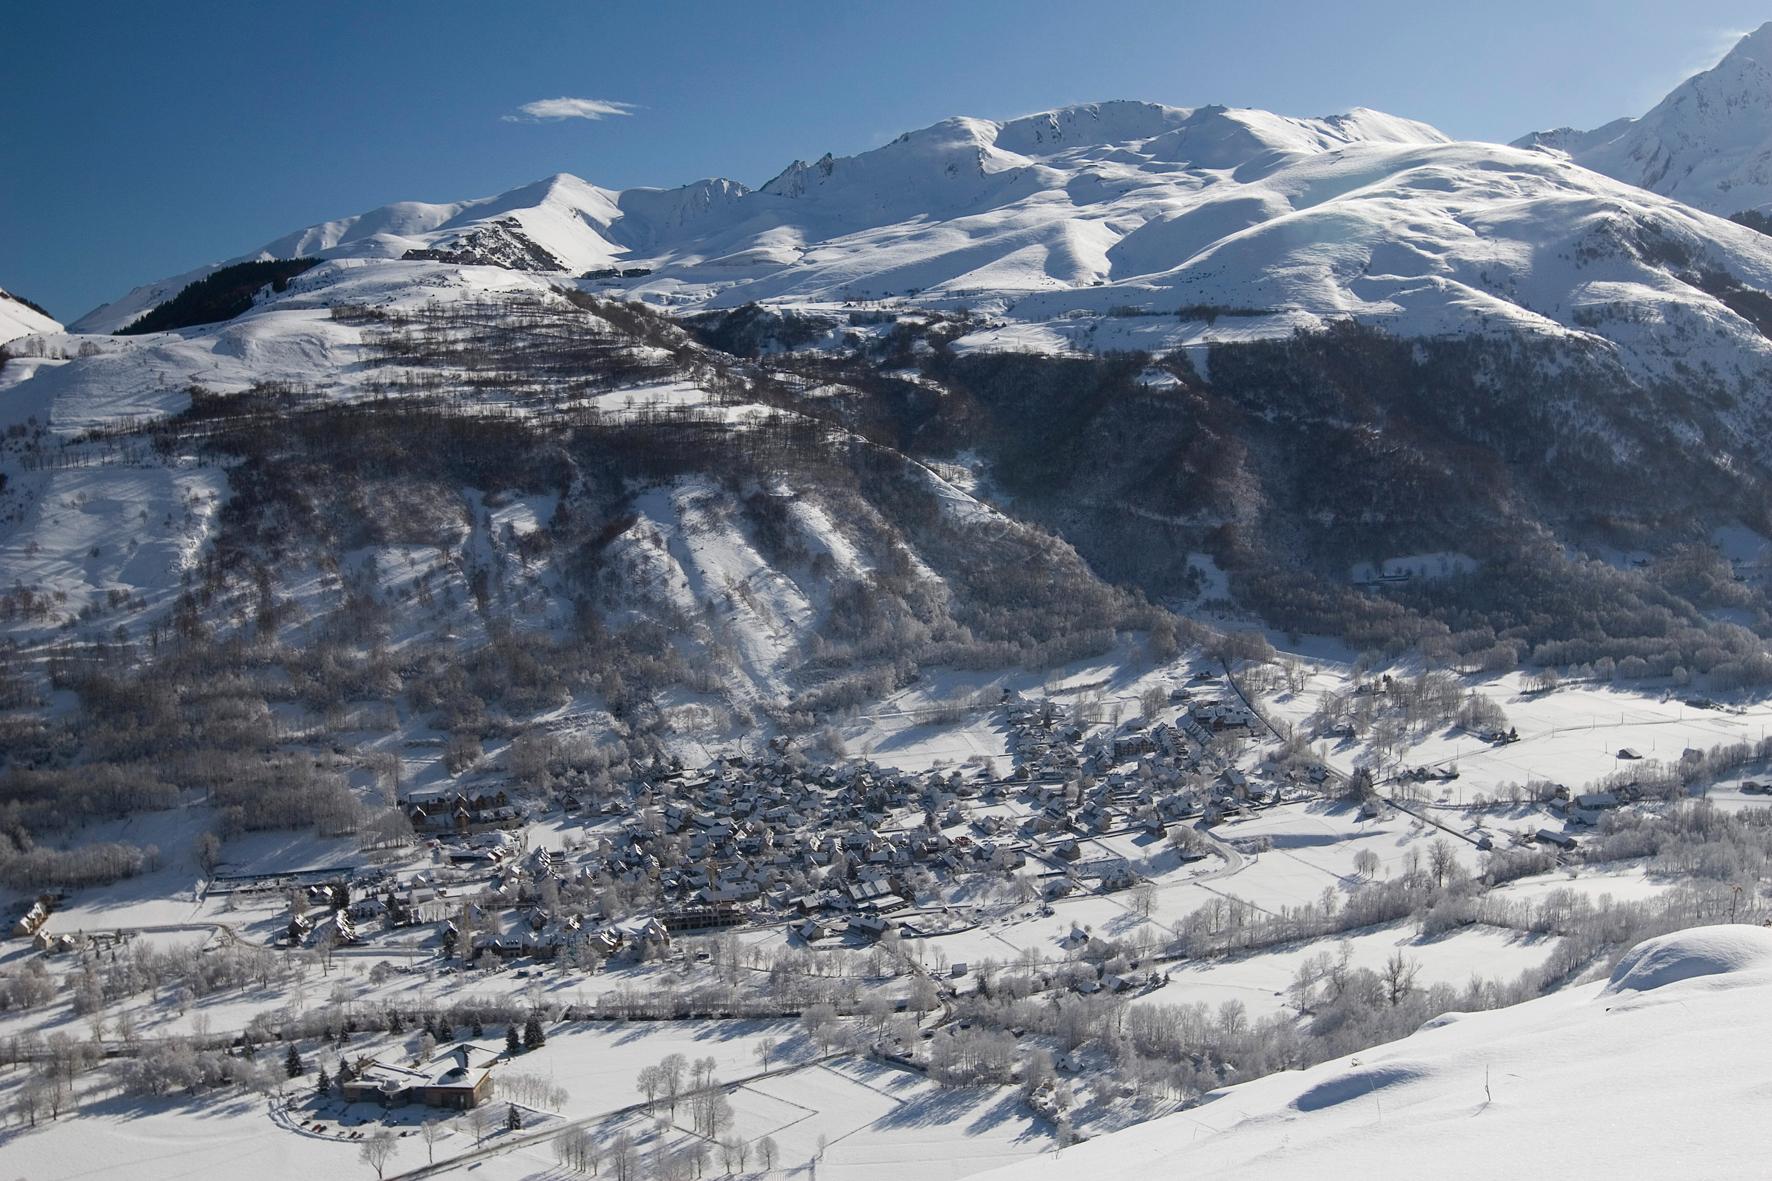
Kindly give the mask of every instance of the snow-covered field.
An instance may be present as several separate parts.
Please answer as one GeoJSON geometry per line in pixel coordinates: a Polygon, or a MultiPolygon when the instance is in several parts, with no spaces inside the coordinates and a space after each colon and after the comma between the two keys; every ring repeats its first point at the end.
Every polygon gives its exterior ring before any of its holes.
{"type": "Polygon", "coordinates": [[[1765,1174],[1761,1124],[1748,1115],[1763,1103],[1762,1037],[1772,986],[1772,933],[1754,927],[1712,927],[1665,936],[1633,954],[1611,978],[1502,1011],[1443,1017],[1409,1038],[1299,1072],[1286,1072],[1217,1093],[1197,1108],[990,1175],[1008,1181],[1129,1181],[1199,1175],[1274,1179],[1334,1176],[1488,1178],[1504,1172],[1533,1177],[1553,1170],[1583,1177],[1690,1176],[1746,1178],[1765,1174]]]}
{"type": "MultiPolygon", "coordinates": [[[[126,1177],[143,1181],[182,1181],[189,1178],[230,1176],[246,1171],[259,1178],[290,1178],[362,1174],[357,1145],[290,1133],[271,1119],[269,1100],[243,1094],[219,1103],[201,1099],[169,1101],[103,1101],[82,1110],[78,1117],[44,1124],[28,1132],[11,1131],[0,1148],[7,1169],[19,1176],[48,1181],[88,1181],[95,1178],[126,1177]]],[[[413,1164],[423,1163],[423,1147],[409,1140],[398,1159],[413,1164]]]]}
{"type": "Polygon", "coordinates": [[[845,1060],[803,1072],[746,1085],[733,1095],[738,1133],[753,1138],[769,1135],[781,1146],[781,1164],[788,1172],[810,1167],[822,1140],[826,1146],[815,1167],[818,1175],[860,1181],[885,1181],[913,1174],[937,1181],[952,1181],[1007,1162],[1052,1149],[1050,1125],[1029,1115],[1012,1090],[1004,1088],[941,1089],[912,1072],[862,1060],[845,1060]]]}
{"type": "MultiPolygon", "coordinates": [[[[1427,785],[1434,798],[1453,804],[1471,804],[1479,794],[1494,799],[1500,786],[1542,779],[1576,788],[1629,765],[1619,752],[1629,749],[1642,758],[1677,763],[1684,751],[1759,740],[1772,730],[1772,702],[1749,700],[1707,708],[1687,704],[1688,692],[1668,686],[1637,688],[1629,684],[1567,683],[1549,692],[1529,688],[1527,674],[1513,673],[1500,677],[1465,677],[1462,685],[1499,705],[1520,741],[1498,746],[1451,725],[1426,733],[1410,732],[1398,758],[1401,767],[1457,768],[1459,779],[1427,785]]],[[[1306,723],[1327,694],[1350,696],[1359,680],[1346,667],[1326,662],[1306,664],[1310,672],[1301,691],[1279,688],[1261,695],[1260,703],[1269,718],[1308,733],[1306,723]]],[[[1312,744],[1332,766],[1349,774],[1370,752],[1363,741],[1316,738],[1312,744]]]]}
{"type": "Polygon", "coordinates": [[[1326,953],[1337,961],[1345,954],[1351,967],[1380,971],[1390,956],[1400,953],[1417,967],[1419,985],[1446,984],[1460,989],[1474,978],[1507,982],[1542,964],[1557,940],[1475,925],[1443,936],[1423,938],[1412,921],[1263,951],[1181,963],[1167,970],[1168,985],[1133,1000],[1134,1004],[1206,1003],[1214,1008],[1227,1001],[1239,1001],[1255,1016],[1284,1010],[1287,1003],[1287,990],[1306,959],[1326,953]]]}
{"type": "MultiPolygon", "coordinates": [[[[1027,1113],[1009,1088],[940,1089],[915,1072],[851,1057],[822,1062],[795,1022],[677,1022],[584,1023],[555,1029],[548,1044],[494,1070],[538,1077],[565,1089],[569,1101],[557,1110],[531,1111],[525,1127],[530,1133],[580,1120],[606,1141],[622,1129],[640,1139],[655,1134],[652,1119],[631,1109],[645,1098],[636,1085],[638,1069],[673,1054],[714,1061],[716,1077],[727,1082],[734,1113],[733,1133],[751,1142],[770,1137],[779,1146],[778,1168],[869,1181],[901,1176],[907,1161],[934,1179],[955,1179],[1052,1148],[1051,1127],[1027,1113]],[[765,1078],[760,1049],[773,1043],[765,1078]]],[[[122,1101],[94,1098],[72,1119],[49,1121],[8,1136],[5,1161],[35,1179],[66,1181],[123,1170],[151,1181],[219,1175],[249,1158],[264,1177],[356,1170],[357,1143],[348,1132],[380,1125],[380,1115],[370,1106],[327,1120],[328,1131],[318,1136],[297,1131],[275,1111],[281,1100],[241,1096],[223,1101],[122,1101]]],[[[557,1167],[548,1136],[530,1144],[476,1160],[462,1172],[475,1177],[530,1178],[557,1167]]],[[[447,1115],[410,1107],[392,1113],[401,1134],[389,1172],[420,1167],[428,1157],[412,1121],[447,1115]]],[[[457,1122],[435,1148],[439,1160],[474,1150],[472,1131],[457,1122]]],[[[674,1143],[688,1139],[687,1110],[680,1109],[665,1134],[674,1143]]],[[[496,1148],[512,1134],[498,1131],[486,1143],[496,1148]]],[[[0,1082],[0,1103],[15,1083],[0,1082]]],[[[667,1118],[669,1108],[660,1100],[656,1114],[667,1118]]],[[[504,1104],[494,1103],[492,1113],[502,1119],[504,1104]]]]}

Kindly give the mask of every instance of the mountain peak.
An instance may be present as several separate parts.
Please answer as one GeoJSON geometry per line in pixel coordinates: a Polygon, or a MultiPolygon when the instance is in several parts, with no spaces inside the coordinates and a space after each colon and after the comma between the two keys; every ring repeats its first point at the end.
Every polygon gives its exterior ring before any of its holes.
{"type": "Polygon", "coordinates": [[[1751,32],[1744,34],[1722,61],[1727,62],[1738,57],[1745,58],[1765,63],[1772,60],[1772,21],[1767,21],[1751,32]]]}
{"type": "Polygon", "coordinates": [[[994,124],[993,142],[1001,149],[1027,155],[1040,155],[1077,147],[1148,140],[1175,128],[1193,114],[1192,110],[1133,100],[1110,100],[1104,102],[1067,106],[994,124]]]}
{"type": "Polygon", "coordinates": [[[991,189],[997,176],[1039,164],[1053,164],[1093,149],[1130,149],[1171,165],[1212,169],[1231,168],[1268,153],[1318,153],[1361,142],[1428,144],[1450,141],[1429,125],[1364,108],[1320,118],[1295,118],[1261,110],[1214,105],[1186,108],[1134,100],[1110,100],[1062,107],[1000,122],[958,115],[903,134],[874,150],[842,158],[828,153],[812,164],[799,159],[761,188],[764,193],[793,198],[863,186],[872,192],[909,185],[922,189],[932,184],[942,191],[966,194],[981,184],[991,189]]]}
{"type": "Polygon", "coordinates": [[[1717,87],[1733,87],[1766,79],[1772,72],[1772,21],[1750,32],[1743,34],[1714,66],[1695,75],[1673,91],[1665,101],[1672,100],[1686,91],[1709,91],[1714,97],[1717,87]]]}
{"type": "Polygon", "coordinates": [[[1566,128],[1534,133],[1515,141],[1515,146],[1552,148],[1566,152],[1580,165],[1722,216],[1772,206],[1772,21],[1742,37],[1716,65],[1685,80],[1642,118],[1621,118],[1589,132],[1566,128]]]}

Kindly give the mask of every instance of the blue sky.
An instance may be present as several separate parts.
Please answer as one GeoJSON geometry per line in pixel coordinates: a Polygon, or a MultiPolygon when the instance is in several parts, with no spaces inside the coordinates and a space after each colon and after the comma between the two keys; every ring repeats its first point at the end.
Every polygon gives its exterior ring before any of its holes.
{"type": "Polygon", "coordinates": [[[8,62],[0,77],[0,283],[69,320],[134,285],[247,251],[291,229],[398,200],[451,200],[492,193],[562,170],[610,187],[677,184],[715,174],[758,185],[795,158],[860,151],[954,113],[1003,118],[1075,102],[1131,97],[1187,106],[1214,102],[1316,116],[1363,105],[1425,120],[1458,137],[1501,140],[1554,124],[1589,126],[1644,110],[1682,78],[1716,59],[1735,35],[1772,18],[1772,3],[1545,0],[1464,5],[1369,0],[1215,3],[1011,0],[640,3],[355,2],[59,1],[10,6],[4,26],[8,62]],[[600,118],[522,116],[524,104],[564,97],[627,105],[600,118]]]}

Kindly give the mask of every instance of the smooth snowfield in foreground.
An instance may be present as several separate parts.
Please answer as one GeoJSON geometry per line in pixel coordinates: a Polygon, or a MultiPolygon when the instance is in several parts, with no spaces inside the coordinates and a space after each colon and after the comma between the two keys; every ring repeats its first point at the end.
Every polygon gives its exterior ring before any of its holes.
{"type": "Polygon", "coordinates": [[[1439,1178],[1558,1175],[1586,1177],[1765,1177],[1766,1034],[1772,1026],[1772,932],[1755,926],[1702,927],[1648,941],[1629,953],[1610,981],[1585,985],[1510,1009],[1440,1019],[1406,1039],[1305,1071],[1281,1074],[1215,1093],[1201,1107],[987,1175],[1005,1181],[1142,1181],[1189,1176],[1286,1178],[1434,1176],[1439,1178]]]}

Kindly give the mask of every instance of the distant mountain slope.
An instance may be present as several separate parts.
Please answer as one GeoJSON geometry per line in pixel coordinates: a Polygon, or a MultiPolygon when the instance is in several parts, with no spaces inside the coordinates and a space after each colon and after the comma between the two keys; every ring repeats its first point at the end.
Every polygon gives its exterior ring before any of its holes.
{"type": "Polygon", "coordinates": [[[1762,1047],[1741,1031],[1761,1027],[1772,995],[1772,933],[1750,925],[1694,929],[1648,941],[1626,957],[1610,983],[1578,987],[1508,1009],[1440,1018],[1409,1038],[1303,1071],[1288,1071],[1215,1093],[1196,1108],[984,1175],[990,1181],[1147,1181],[1190,1176],[1276,1180],[1333,1177],[1489,1178],[1510,1173],[1583,1177],[1761,1177],[1766,1166],[1756,1113],[1763,1104],[1762,1047]]]}
{"type": "MultiPolygon", "coordinates": [[[[1276,336],[1353,316],[1409,336],[1504,330],[1612,341],[1633,368],[1664,374],[1692,364],[1748,375],[1769,355],[1767,338],[1723,288],[1772,289],[1772,254],[1760,236],[1538,151],[1450,141],[1428,126],[1372,111],[1305,120],[1251,110],[1108,102],[1003,122],[952,118],[858,155],[797,162],[755,191],[730,181],[616,192],[561,174],[492,198],[441,204],[406,203],[311,227],[271,242],[247,258],[314,256],[346,262],[426,260],[552,275],[672,309],[725,309],[753,302],[834,308],[861,303],[985,312],[998,320],[967,346],[1012,351],[1162,350],[1219,339],[1276,336]]],[[[213,267],[147,286],[79,320],[76,331],[115,332],[213,267]]]]}
{"type": "Polygon", "coordinates": [[[43,311],[0,289],[0,344],[18,337],[31,334],[61,332],[62,325],[43,311]]]}
{"type": "Polygon", "coordinates": [[[1772,21],[1744,38],[1714,67],[1689,78],[1641,118],[1621,118],[1589,132],[1566,128],[1534,133],[1515,142],[1520,147],[1542,146],[1564,151],[1581,166],[1720,215],[1772,208],[1772,25],[1772,21]]]}

